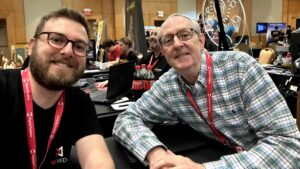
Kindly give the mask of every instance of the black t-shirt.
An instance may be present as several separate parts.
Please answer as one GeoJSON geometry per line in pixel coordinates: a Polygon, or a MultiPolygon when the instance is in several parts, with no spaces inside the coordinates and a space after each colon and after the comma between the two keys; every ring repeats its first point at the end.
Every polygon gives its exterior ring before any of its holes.
{"type": "Polygon", "coordinates": [[[125,63],[131,61],[137,62],[135,61],[137,61],[137,57],[136,53],[135,53],[132,51],[130,51],[127,55],[123,53],[122,55],[121,53],[120,59],[120,63],[125,63]]]}
{"type": "Polygon", "coordinates": [[[145,56],[141,59],[139,64],[144,64],[148,65],[152,56],[153,56],[152,62],[151,64],[155,63],[157,60],[157,62],[152,69],[152,70],[154,74],[156,79],[158,79],[162,74],[166,72],[171,68],[169,64],[167,62],[164,56],[160,53],[160,55],[156,58],[154,58],[154,52],[149,53],[147,56],[145,56]]]}
{"type": "MultiPolygon", "coordinates": [[[[1,120],[0,124],[2,149],[1,148],[2,157],[0,160],[1,165],[10,168],[15,168],[30,169],[31,167],[26,133],[26,129],[24,97],[21,80],[20,70],[0,70],[0,98],[1,120]]],[[[68,168],[69,164],[69,158],[71,147],[78,139],[91,134],[101,134],[100,126],[96,116],[95,108],[89,96],[80,89],[78,88],[72,87],[65,90],[65,105],[59,128],[55,136],[46,158],[46,159],[41,168],[68,168]]],[[[45,154],[46,149],[49,136],[52,129],[56,108],[56,104],[52,107],[48,109],[44,109],[35,104],[34,105],[34,113],[38,166],[41,162],[45,154]]]]}

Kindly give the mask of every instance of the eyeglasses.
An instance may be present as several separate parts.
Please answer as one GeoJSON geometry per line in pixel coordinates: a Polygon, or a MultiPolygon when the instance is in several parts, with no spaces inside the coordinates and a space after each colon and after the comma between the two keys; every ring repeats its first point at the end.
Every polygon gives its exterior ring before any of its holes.
{"type": "Polygon", "coordinates": [[[38,34],[37,33],[37,37],[39,35],[46,34],[48,35],[47,40],[48,44],[53,47],[59,49],[63,49],[70,41],[72,44],[73,53],[78,56],[84,57],[88,54],[90,50],[89,45],[83,42],[77,42],[70,40],[63,34],[55,32],[42,32],[38,34]]]}
{"type": "Polygon", "coordinates": [[[149,42],[157,43],[157,38],[151,37],[149,38],[149,42]]]}
{"type": "Polygon", "coordinates": [[[176,35],[178,39],[182,41],[186,41],[192,38],[193,37],[193,33],[195,30],[191,28],[185,28],[180,30],[175,34],[168,34],[164,36],[162,36],[159,40],[159,41],[161,45],[161,46],[165,46],[168,47],[172,45],[173,45],[174,41],[174,35],[176,35]]]}

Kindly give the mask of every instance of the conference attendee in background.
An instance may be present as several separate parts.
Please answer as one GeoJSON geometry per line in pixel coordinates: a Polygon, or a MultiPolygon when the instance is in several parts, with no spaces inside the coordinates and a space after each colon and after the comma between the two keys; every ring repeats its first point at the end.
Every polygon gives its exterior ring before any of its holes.
{"type": "Polygon", "coordinates": [[[172,67],[169,71],[162,75],[159,80],[155,82],[151,89],[143,94],[135,103],[130,104],[127,110],[118,115],[113,128],[113,136],[142,162],[149,165],[151,169],[176,168],[204,168],[208,169],[239,168],[299,168],[300,154],[300,133],[296,125],[296,121],[293,117],[283,97],[270,77],[254,58],[243,52],[237,51],[208,52],[204,49],[205,37],[200,32],[199,24],[190,18],[180,14],[173,14],[167,18],[161,27],[158,37],[165,58],[172,67]],[[177,120],[182,121],[203,135],[211,139],[216,140],[232,148],[237,153],[223,156],[219,160],[203,163],[197,163],[186,157],[174,154],[157,138],[148,126],[177,120]]]}
{"type": "MultiPolygon", "coordinates": [[[[107,61],[109,64],[111,66],[119,64],[121,53],[122,55],[122,50],[120,45],[115,43],[113,40],[109,39],[107,40],[106,40],[102,43],[102,47],[107,53],[107,61]]],[[[103,60],[102,62],[104,62],[103,60]]]]}
{"type": "Polygon", "coordinates": [[[135,52],[133,51],[132,50],[132,42],[129,38],[125,37],[119,40],[119,44],[121,48],[122,52],[121,57],[120,55],[120,60],[119,62],[120,64],[125,63],[129,61],[132,61],[137,62],[137,56],[135,52]]]}
{"type": "Polygon", "coordinates": [[[163,73],[167,72],[170,68],[170,67],[162,53],[161,50],[159,43],[157,39],[157,35],[159,30],[159,28],[153,29],[151,33],[150,31],[149,43],[151,52],[146,56],[142,57],[139,63],[140,64],[146,64],[147,66],[151,66],[152,71],[154,74],[156,79],[158,79],[163,73]]]}
{"type": "Polygon", "coordinates": [[[232,46],[235,41],[238,34],[238,30],[230,21],[228,17],[226,20],[225,18],[224,25],[225,28],[224,29],[226,35],[227,41],[229,46],[232,46]]]}
{"type": "Polygon", "coordinates": [[[276,26],[275,25],[274,30],[271,31],[271,34],[272,42],[276,42],[280,40],[281,34],[282,34],[281,31],[280,31],[278,26],[276,26]]]}
{"type": "MultiPolygon", "coordinates": [[[[119,40],[119,44],[121,48],[122,53],[120,57],[119,64],[125,63],[129,61],[132,61],[137,62],[137,56],[135,52],[133,51],[132,50],[132,42],[129,38],[125,37],[119,40]]],[[[102,82],[97,82],[95,85],[96,88],[100,90],[106,89],[106,88],[108,84],[108,80],[106,80],[102,82]]]]}
{"type": "Polygon", "coordinates": [[[114,169],[114,164],[106,145],[104,138],[100,135],[101,131],[94,106],[89,96],[79,88],[71,87],[83,74],[85,68],[86,56],[89,50],[88,25],[85,17],[78,12],[74,10],[66,8],[62,8],[43,17],[36,28],[34,36],[29,43],[29,52],[30,62],[28,67],[24,70],[4,70],[0,71],[0,96],[1,118],[3,119],[0,125],[3,146],[1,150],[4,155],[0,160],[1,165],[11,168],[33,169],[70,168],[70,154],[71,146],[75,145],[79,162],[82,168],[89,169],[95,168],[110,169],[114,169]]]}
{"type": "Polygon", "coordinates": [[[291,27],[291,25],[287,25],[287,27],[283,30],[282,31],[283,36],[285,36],[289,39],[287,40],[290,40],[292,31],[293,31],[291,27]]]}

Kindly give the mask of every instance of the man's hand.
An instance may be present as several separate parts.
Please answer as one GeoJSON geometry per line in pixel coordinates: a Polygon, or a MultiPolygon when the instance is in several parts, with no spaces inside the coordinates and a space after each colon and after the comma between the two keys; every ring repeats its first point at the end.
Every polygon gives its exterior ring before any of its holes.
{"type": "Polygon", "coordinates": [[[108,80],[106,80],[102,82],[97,82],[95,85],[95,86],[98,90],[102,90],[106,89],[108,84],[108,80]]]}
{"type": "Polygon", "coordinates": [[[165,151],[164,149],[160,147],[157,147],[152,150],[151,150],[147,156],[147,158],[149,162],[150,169],[173,169],[177,168],[184,169],[204,169],[204,167],[202,164],[198,164],[189,159],[189,158],[174,154],[174,153],[169,150],[165,151]]]}

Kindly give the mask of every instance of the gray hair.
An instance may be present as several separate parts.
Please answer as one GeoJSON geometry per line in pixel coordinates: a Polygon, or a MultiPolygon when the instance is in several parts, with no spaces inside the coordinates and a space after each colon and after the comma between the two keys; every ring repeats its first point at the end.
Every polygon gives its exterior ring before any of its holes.
{"type": "MultiPolygon", "coordinates": [[[[174,13],[172,14],[166,18],[166,19],[162,25],[161,26],[162,29],[164,27],[164,23],[170,19],[171,18],[176,16],[183,17],[189,20],[192,24],[192,29],[199,34],[201,31],[200,27],[197,21],[194,20],[188,16],[180,13],[174,13]]],[[[160,40],[162,36],[161,33],[161,28],[158,32],[157,39],[160,40]]]]}

